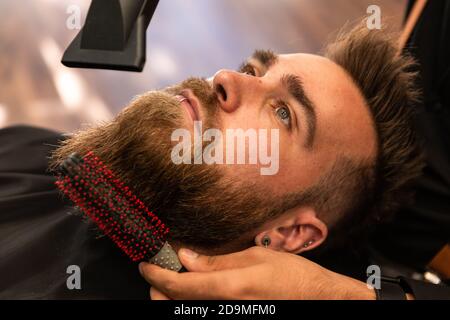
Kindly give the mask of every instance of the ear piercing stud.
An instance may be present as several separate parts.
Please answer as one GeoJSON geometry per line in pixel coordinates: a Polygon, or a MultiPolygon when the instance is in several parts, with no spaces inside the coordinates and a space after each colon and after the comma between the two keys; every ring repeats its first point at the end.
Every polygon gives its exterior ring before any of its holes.
{"type": "MultiPolygon", "coordinates": [[[[270,245],[271,241],[270,237],[268,235],[264,235],[262,239],[261,240],[262,245],[266,248],[270,245]]],[[[314,243],[314,240],[310,240],[310,241],[304,244],[303,246],[304,248],[308,248],[310,246],[314,243]]]]}
{"type": "Polygon", "coordinates": [[[263,237],[261,241],[262,245],[266,248],[270,245],[271,241],[270,237],[267,235],[263,236],[263,237]]]}
{"type": "Polygon", "coordinates": [[[303,247],[306,248],[307,248],[314,243],[314,240],[310,240],[310,241],[304,244],[303,247]]]}

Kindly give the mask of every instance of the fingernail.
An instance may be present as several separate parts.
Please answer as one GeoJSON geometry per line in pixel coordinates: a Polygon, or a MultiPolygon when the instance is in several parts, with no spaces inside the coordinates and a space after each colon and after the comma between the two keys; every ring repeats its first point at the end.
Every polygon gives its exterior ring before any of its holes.
{"type": "Polygon", "coordinates": [[[183,248],[181,249],[180,250],[180,254],[184,255],[188,258],[190,259],[194,259],[198,257],[198,254],[195,252],[189,249],[183,248]]]}
{"type": "Polygon", "coordinates": [[[139,271],[141,275],[142,277],[143,275],[144,261],[143,263],[142,261],[139,265],[139,271]]]}

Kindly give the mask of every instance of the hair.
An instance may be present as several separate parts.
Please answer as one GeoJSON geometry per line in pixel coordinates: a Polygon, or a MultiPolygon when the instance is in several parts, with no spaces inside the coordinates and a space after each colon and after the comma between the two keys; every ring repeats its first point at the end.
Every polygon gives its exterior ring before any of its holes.
{"type": "MultiPolygon", "coordinates": [[[[424,165],[422,150],[414,126],[415,106],[419,102],[420,92],[416,86],[417,71],[415,72],[416,64],[413,58],[406,53],[399,52],[396,41],[397,35],[383,30],[369,30],[364,21],[349,31],[341,30],[336,39],[327,45],[324,55],[344,69],[361,92],[370,111],[377,134],[377,154],[372,170],[361,170],[362,174],[366,175],[367,180],[359,178],[350,183],[362,183],[365,187],[352,196],[365,199],[359,206],[351,208],[333,228],[334,237],[330,237],[330,242],[339,243],[338,238],[345,234],[346,238],[358,237],[369,230],[369,226],[391,219],[401,206],[411,204],[413,200],[415,179],[420,175],[424,165]],[[372,190],[370,195],[364,194],[368,190],[372,190]]],[[[339,197],[346,198],[350,195],[341,193],[339,197]]]]}

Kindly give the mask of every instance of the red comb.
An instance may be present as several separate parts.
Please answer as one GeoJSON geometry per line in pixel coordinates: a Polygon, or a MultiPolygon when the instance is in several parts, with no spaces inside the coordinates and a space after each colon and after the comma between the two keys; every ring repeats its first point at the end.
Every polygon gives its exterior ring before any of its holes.
{"type": "Polygon", "coordinates": [[[164,245],[169,230],[156,215],[151,212],[143,202],[136,197],[128,186],[124,185],[104,163],[91,151],[83,157],[73,153],[61,166],[61,170],[56,183],[59,189],[75,203],[88,217],[94,221],[101,231],[112,239],[117,246],[121,249],[134,261],[148,260],[159,252],[164,245]]]}

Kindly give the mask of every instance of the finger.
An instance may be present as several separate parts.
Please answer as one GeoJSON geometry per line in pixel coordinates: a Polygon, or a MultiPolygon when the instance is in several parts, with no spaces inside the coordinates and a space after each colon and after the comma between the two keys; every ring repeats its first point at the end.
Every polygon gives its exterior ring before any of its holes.
{"type": "Polygon", "coordinates": [[[170,298],[166,296],[166,295],[161,292],[154,287],[152,286],[150,289],[150,296],[151,300],[170,300],[170,298]]]}
{"type": "Polygon", "coordinates": [[[199,272],[216,271],[230,269],[241,268],[261,262],[267,255],[271,254],[269,250],[257,247],[253,247],[242,251],[224,255],[208,256],[199,254],[191,250],[183,248],[178,251],[179,258],[184,267],[189,271],[194,272],[199,272]]]}
{"type": "Polygon", "coordinates": [[[245,279],[249,276],[245,269],[239,269],[210,272],[193,272],[179,273],[161,268],[161,267],[148,263],[141,263],[142,276],[154,287],[165,295],[174,299],[234,299],[239,296],[241,289],[246,286],[236,282],[236,279],[245,279]]]}

